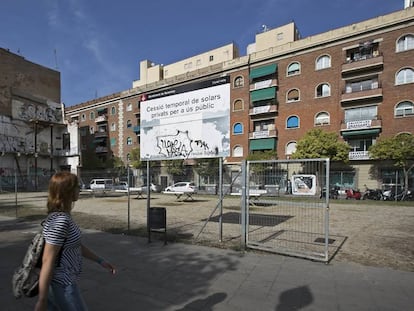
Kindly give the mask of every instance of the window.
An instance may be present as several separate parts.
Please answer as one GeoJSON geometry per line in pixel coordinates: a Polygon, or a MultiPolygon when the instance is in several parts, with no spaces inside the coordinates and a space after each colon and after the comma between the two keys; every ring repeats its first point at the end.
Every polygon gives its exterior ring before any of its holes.
{"type": "Polygon", "coordinates": [[[350,93],[368,90],[375,89],[377,89],[379,86],[377,77],[376,77],[368,79],[348,82],[346,84],[345,91],[346,93],[350,93]]]}
{"type": "Polygon", "coordinates": [[[212,55],[209,56],[209,61],[213,61],[214,60],[214,56],[212,55]]]}
{"type": "Polygon", "coordinates": [[[351,152],[364,151],[368,151],[368,149],[372,144],[372,138],[363,138],[359,139],[354,139],[348,140],[348,144],[350,145],[350,150],[351,152]]]}
{"type": "Polygon", "coordinates": [[[235,157],[243,157],[243,147],[238,145],[233,148],[232,156],[235,157]]]}
{"type": "Polygon", "coordinates": [[[111,114],[114,115],[116,114],[116,108],[115,107],[111,107],[111,114]]]}
{"type": "Polygon", "coordinates": [[[288,118],[286,123],[286,127],[289,128],[298,128],[299,126],[299,118],[296,116],[292,116],[288,118]]]}
{"type": "Polygon", "coordinates": [[[377,118],[377,106],[367,106],[369,107],[364,107],[348,109],[345,110],[345,122],[359,121],[364,120],[372,120],[377,118]]]}
{"type": "Polygon", "coordinates": [[[408,101],[406,101],[399,103],[395,108],[395,116],[398,117],[413,116],[414,114],[414,106],[412,102],[408,101]]]}
{"type": "Polygon", "coordinates": [[[242,123],[235,123],[233,127],[233,134],[235,135],[242,134],[243,132],[243,127],[242,123]]]}
{"type": "Polygon", "coordinates": [[[323,83],[319,85],[318,84],[316,91],[316,97],[323,97],[330,96],[330,87],[327,83],[323,83]]]}
{"type": "Polygon", "coordinates": [[[414,70],[410,68],[406,68],[401,70],[397,73],[396,78],[395,84],[398,85],[410,83],[413,83],[414,81],[414,70]]]}
{"type": "Polygon", "coordinates": [[[374,42],[371,40],[367,40],[369,41],[361,42],[358,47],[350,49],[346,51],[346,59],[348,63],[358,61],[364,60],[379,56],[379,46],[378,42],[374,42]]]}
{"type": "Polygon", "coordinates": [[[90,113],[90,120],[94,120],[95,119],[95,115],[93,111],[91,112],[90,113]]]}
{"type": "Polygon", "coordinates": [[[294,89],[290,90],[287,94],[287,102],[292,102],[299,101],[300,97],[299,94],[299,90],[297,89],[294,89]]]}
{"type": "Polygon", "coordinates": [[[409,34],[402,37],[397,41],[396,51],[399,52],[405,51],[407,50],[414,49],[414,35],[409,34]]]}
{"type": "Polygon", "coordinates": [[[93,126],[92,126],[89,128],[90,134],[94,134],[95,130],[93,126]]]}
{"type": "Polygon", "coordinates": [[[111,131],[116,131],[116,124],[115,123],[111,123],[111,131]]]}
{"type": "Polygon", "coordinates": [[[330,117],[329,113],[325,112],[321,112],[317,114],[315,118],[315,125],[320,125],[329,124],[330,122],[330,117]]]}
{"type": "Polygon", "coordinates": [[[236,88],[243,87],[244,85],[244,80],[243,76],[239,76],[235,78],[233,87],[236,88]]]}
{"type": "Polygon", "coordinates": [[[295,63],[291,63],[288,67],[287,72],[287,76],[290,76],[300,74],[300,64],[297,62],[293,62],[295,63]]]}
{"type": "Polygon", "coordinates": [[[318,58],[316,62],[316,70],[319,70],[331,67],[331,60],[330,56],[326,55],[323,55],[318,58]]]}
{"type": "Polygon", "coordinates": [[[132,128],[132,124],[131,120],[127,120],[127,125],[125,126],[129,129],[130,128],[132,128]]]}
{"type": "Polygon", "coordinates": [[[126,143],[128,144],[126,145],[132,145],[132,138],[131,137],[127,137],[126,143]]]}
{"type": "Polygon", "coordinates": [[[116,138],[111,138],[110,141],[110,145],[113,146],[111,147],[116,146],[116,138]]]}
{"type": "Polygon", "coordinates": [[[128,162],[131,161],[131,156],[129,152],[126,157],[126,158],[128,162]]]}
{"type": "Polygon", "coordinates": [[[234,101],[233,106],[233,111],[240,111],[244,110],[244,104],[242,100],[240,99],[238,99],[234,101]]]}
{"type": "Polygon", "coordinates": [[[197,59],[196,61],[196,65],[197,67],[201,66],[201,59],[197,59]]]}
{"type": "Polygon", "coordinates": [[[130,103],[128,103],[126,109],[126,111],[132,111],[132,104],[130,103]]]}
{"type": "Polygon", "coordinates": [[[81,116],[81,121],[86,121],[86,116],[87,115],[83,114],[81,116]]]}
{"type": "Polygon", "coordinates": [[[253,125],[254,127],[254,131],[257,132],[263,131],[274,130],[275,129],[274,120],[275,119],[267,119],[269,120],[265,120],[255,121],[253,125]]]}
{"type": "Polygon", "coordinates": [[[277,33],[276,40],[279,41],[283,40],[284,36],[283,32],[279,32],[281,33],[277,33]]]}
{"type": "Polygon", "coordinates": [[[289,142],[286,146],[286,155],[290,155],[294,153],[296,151],[297,143],[295,142],[289,142]]]}

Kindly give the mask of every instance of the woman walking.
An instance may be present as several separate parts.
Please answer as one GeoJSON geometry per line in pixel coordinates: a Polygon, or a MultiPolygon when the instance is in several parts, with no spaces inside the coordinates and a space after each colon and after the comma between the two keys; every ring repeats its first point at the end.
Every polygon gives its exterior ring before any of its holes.
{"type": "Polygon", "coordinates": [[[49,190],[47,204],[48,216],[43,225],[43,231],[45,239],[45,244],[39,282],[39,296],[35,307],[35,311],[51,310],[74,311],[82,311],[88,309],[80,293],[77,283],[80,274],[82,270],[82,261],[83,257],[91,260],[97,263],[114,274],[116,268],[81,243],[81,232],[78,226],[71,217],[71,211],[76,200],[77,202],[79,195],[79,182],[77,176],[68,172],[60,172],[53,175],[49,183],[49,190]]]}

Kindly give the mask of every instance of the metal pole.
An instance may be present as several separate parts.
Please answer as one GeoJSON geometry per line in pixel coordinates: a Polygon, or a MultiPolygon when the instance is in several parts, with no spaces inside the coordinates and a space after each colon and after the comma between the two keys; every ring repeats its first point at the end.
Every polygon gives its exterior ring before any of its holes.
{"type": "Polygon", "coordinates": [[[246,190],[246,186],[247,188],[246,182],[247,178],[246,165],[246,160],[243,160],[241,166],[242,174],[241,205],[241,245],[243,249],[245,249],[247,245],[247,210],[246,197],[247,199],[246,190]]]}
{"type": "Polygon", "coordinates": [[[130,187],[129,183],[130,183],[129,160],[127,163],[127,183],[128,201],[128,215],[127,226],[127,230],[128,236],[130,233],[130,187]]]}
{"type": "Polygon", "coordinates": [[[16,218],[18,217],[18,213],[17,202],[18,198],[17,200],[17,190],[18,192],[17,183],[17,168],[16,166],[17,156],[15,156],[14,166],[14,170],[15,176],[14,175],[15,187],[15,214],[16,218]]]}
{"type": "Polygon", "coordinates": [[[222,174],[223,158],[219,158],[219,196],[220,200],[219,205],[219,241],[222,242],[223,238],[223,225],[222,221],[223,209],[223,203],[222,205],[223,199],[223,178],[222,174]]]}
{"type": "Polygon", "coordinates": [[[37,150],[37,138],[38,122],[36,119],[34,126],[34,154],[35,160],[34,158],[35,164],[34,162],[35,170],[35,191],[37,191],[38,185],[38,181],[37,170],[38,164],[37,155],[38,157],[37,150]]]}
{"type": "Polygon", "coordinates": [[[146,175],[147,179],[146,183],[147,187],[147,224],[148,238],[148,242],[152,241],[151,240],[150,233],[150,197],[149,193],[150,187],[150,180],[149,182],[150,173],[149,168],[150,170],[150,162],[148,159],[146,169],[147,167],[147,173],[146,175]]]}

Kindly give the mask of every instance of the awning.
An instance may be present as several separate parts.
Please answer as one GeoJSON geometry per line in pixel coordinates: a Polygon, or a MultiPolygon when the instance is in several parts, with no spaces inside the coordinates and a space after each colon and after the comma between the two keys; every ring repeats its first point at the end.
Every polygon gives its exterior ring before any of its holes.
{"type": "Polygon", "coordinates": [[[381,129],[365,129],[363,130],[345,131],[344,131],[341,133],[343,137],[356,136],[360,136],[375,135],[379,134],[380,130],[381,129]]]}
{"type": "Polygon", "coordinates": [[[99,107],[101,108],[97,108],[97,112],[106,112],[107,110],[107,108],[99,107]]]}
{"type": "Polygon", "coordinates": [[[273,150],[275,149],[275,145],[276,139],[274,138],[266,138],[262,139],[250,140],[250,149],[251,151],[256,150],[273,150]]]}
{"type": "Polygon", "coordinates": [[[273,99],[276,97],[276,89],[275,87],[271,87],[269,88],[261,89],[253,91],[250,93],[251,99],[252,102],[264,100],[273,99]]]}
{"type": "Polygon", "coordinates": [[[269,65],[256,68],[252,68],[250,72],[250,79],[254,79],[256,78],[266,76],[275,73],[277,68],[277,64],[273,64],[269,65]]]}

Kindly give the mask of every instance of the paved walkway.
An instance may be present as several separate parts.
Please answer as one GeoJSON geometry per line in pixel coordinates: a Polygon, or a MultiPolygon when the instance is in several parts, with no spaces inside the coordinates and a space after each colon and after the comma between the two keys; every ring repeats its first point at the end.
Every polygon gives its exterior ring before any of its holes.
{"type": "MultiPolygon", "coordinates": [[[[92,262],[85,262],[83,275],[80,285],[90,310],[190,310],[319,310],[386,310],[405,311],[412,310],[414,303],[414,273],[336,262],[325,264],[297,258],[251,252],[243,253],[227,250],[177,243],[165,245],[158,240],[148,244],[146,239],[87,230],[83,232],[83,242],[117,266],[117,274],[113,276],[92,262]]],[[[0,216],[0,292],[1,310],[32,310],[35,300],[26,298],[15,300],[11,292],[10,281],[13,270],[21,261],[28,242],[39,227],[33,223],[19,222],[14,219],[0,216]]]]}

